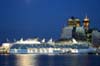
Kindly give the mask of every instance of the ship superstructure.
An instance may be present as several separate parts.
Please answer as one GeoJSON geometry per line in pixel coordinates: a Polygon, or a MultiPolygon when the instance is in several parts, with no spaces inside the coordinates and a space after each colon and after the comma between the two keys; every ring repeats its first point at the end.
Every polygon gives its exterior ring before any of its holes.
{"type": "Polygon", "coordinates": [[[25,42],[28,41],[28,40],[30,39],[24,41],[24,39],[22,42],[22,40],[14,42],[15,43],[11,43],[13,44],[10,49],[10,53],[13,54],[48,54],[46,55],[51,54],[56,54],[71,53],[87,53],[95,51],[95,49],[91,48],[87,45],[90,45],[84,42],[78,42],[74,39],[72,39],[72,42],[68,44],[67,41],[65,44],[59,43],[55,43],[57,42],[52,41],[52,39],[49,40],[49,42],[45,42],[45,43],[37,41],[37,39],[33,40],[31,40],[31,44],[29,40],[29,42],[25,42]],[[33,42],[34,41],[36,42],[33,42]]]}

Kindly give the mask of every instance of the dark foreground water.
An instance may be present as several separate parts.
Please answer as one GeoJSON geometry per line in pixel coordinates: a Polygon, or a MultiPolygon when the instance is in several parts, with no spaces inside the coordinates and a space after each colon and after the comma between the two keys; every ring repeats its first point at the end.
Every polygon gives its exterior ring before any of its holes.
{"type": "Polygon", "coordinates": [[[100,56],[98,55],[99,56],[95,55],[55,55],[49,56],[51,55],[47,56],[49,55],[40,55],[42,56],[36,55],[27,54],[23,54],[21,55],[0,55],[0,66],[100,66],[100,56]]]}

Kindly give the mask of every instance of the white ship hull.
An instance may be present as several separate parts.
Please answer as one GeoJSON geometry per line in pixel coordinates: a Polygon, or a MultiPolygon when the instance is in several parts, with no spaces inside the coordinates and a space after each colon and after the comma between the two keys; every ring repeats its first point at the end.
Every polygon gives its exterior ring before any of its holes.
{"type": "Polygon", "coordinates": [[[58,54],[62,54],[66,53],[64,54],[71,53],[78,53],[76,54],[81,53],[89,53],[97,51],[93,48],[90,48],[88,44],[89,43],[84,42],[86,43],[82,42],[76,42],[74,38],[73,41],[73,43],[72,44],[68,43],[70,44],[64,44],[51,42],[53,41],[51,40],[48,42],[46,44],[44,39],[41,44],[37,39],[31,40],[33,39],[29,39],[24,41],[22,40],[18,41],[14,43],[13,44],[10,49],[9,53],[14,54],[37,54],[42,55],[40,54],[45,54],[49,55],[50,54],[55,54],[53,55],[58,54]]]}
{"type": "Polygon", "coordinates": [[[54,54],[52,55],[58,54],[62,54],[66,53],[67,54],[68,53],[77,54],[90,53],[97,51],[96,50],[92,48],[93,49],[75,49],[65,48],[61,49],[63,48],[59,49],[61,48],[54,49],[56,48],[44,48],[40,49],[37,48],[33,49],[11,49],[10,52],[12,54],[36,54],[43,55],[47,55],[54,54]]]}

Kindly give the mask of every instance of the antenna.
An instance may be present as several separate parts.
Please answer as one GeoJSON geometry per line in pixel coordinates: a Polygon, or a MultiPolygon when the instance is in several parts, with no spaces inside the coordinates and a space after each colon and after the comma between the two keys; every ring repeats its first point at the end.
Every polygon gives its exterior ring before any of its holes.
{"type": "Polygon", "coordinates": [[[85,18],[89,19],[88,18],[87,13],[85,13],[85,18]]]}

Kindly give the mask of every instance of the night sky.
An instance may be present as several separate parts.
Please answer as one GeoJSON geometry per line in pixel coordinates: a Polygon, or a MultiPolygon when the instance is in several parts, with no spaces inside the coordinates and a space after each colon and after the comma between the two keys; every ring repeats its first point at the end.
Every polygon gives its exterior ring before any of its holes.
{"type": "Polygon", "coordinates": [[[84,17],[87,15],[90,19],[90,24],[93,29],[95,27],[99,29],[100,23],[100,0],[0,0],[0,43],[3,42],[5,42],[7,38],[8,39],[11,41],[14,39],[20,39],[22,36],[25,40],[27,38],[38,37],[42,38],[45,37],[47,39],[51,38],[56,39],[60,38],[60,36],[61,30],[63,26],[67,25],[67,19],[73,16],[80,18],[81,21],[83,21],[84,17]]]}

